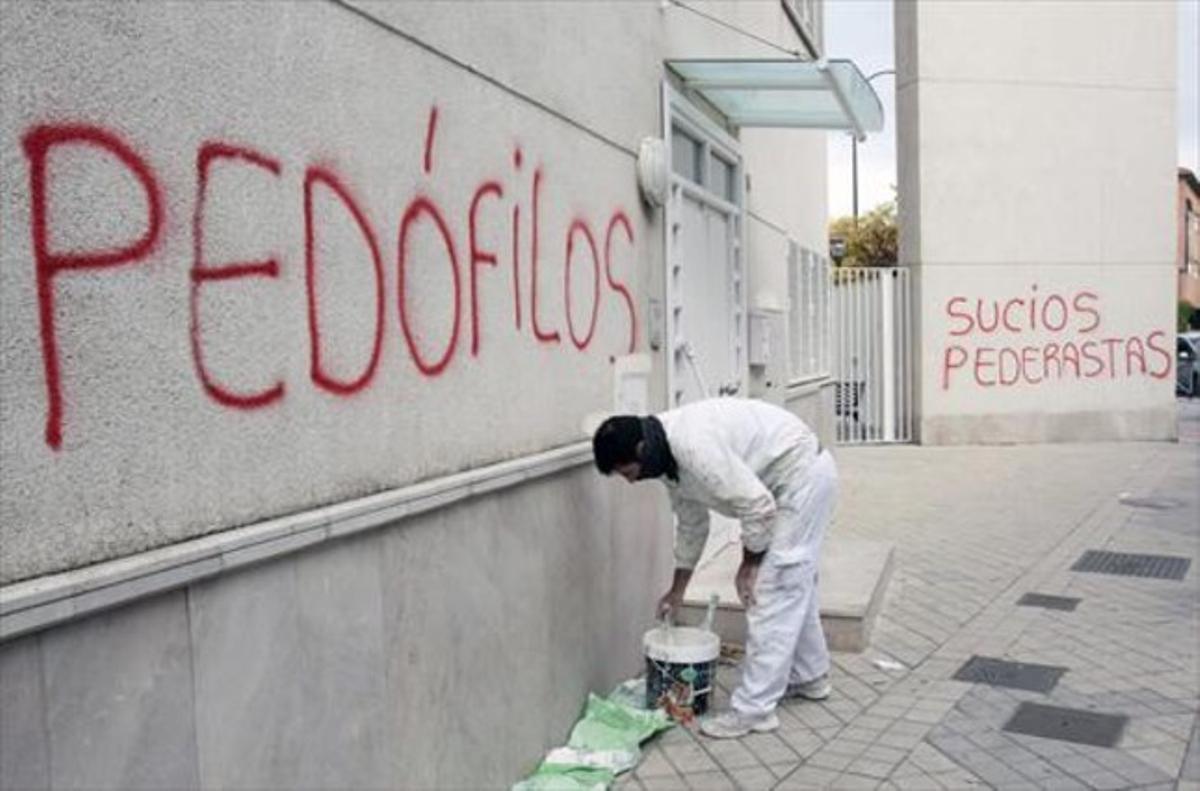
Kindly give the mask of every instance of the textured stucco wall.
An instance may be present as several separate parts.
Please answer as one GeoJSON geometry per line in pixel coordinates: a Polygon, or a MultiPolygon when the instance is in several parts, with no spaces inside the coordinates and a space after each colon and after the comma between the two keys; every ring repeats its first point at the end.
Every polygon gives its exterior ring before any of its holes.
{"type": "Polygon", "coordinates": [[[1174,138],[1175,10],[1173,2],[1041,3],[1014,6],[1000,2],[944,3],[897,2],[897,33],[902,259],[918,272],[920,439],[927,443],[943,443],[1173,437],[1172,365],[1173,299],[1171,212],[1174,138]]]}
{"type": "MultiPolygon", "coordinates": [[[[574,441],[583,415],[610,405],[612,357],[645,345],[640,326],[647,283],[661,256],[660,229],[638,200],[631,153],[637,137],[659,129],[644,32],[604,51],[563,50],[583,85],[578,104],[541,108],[350,10],[331,3],[5,3],[0,9],[0,317],[0,474],[1,582],[77,565],[574,441]],[[198,239],[203,268],[274,259],[278,273],[195,280],[198,239]],[[315,173],[333,174],[352,199],[377,246],[382,279],[377,282],[370,243],[347,204],[315,173]],[[203,184],[198,159],[211,143],[237,147],[260,159],[215,157],[203,184]],[[588,82],[638,85],[642,102],[589,93],[588,82]],[[47,228],[39,269],[32,231],[39,203],[47,228]],[[411,217],[402,286],[399,244],[405,214],[411,217]],[[327,381],[363,385],[353,392],[314,379],[314,349],[327,381]],[[117,254],[109,267],[63,271],[74,263],[103,263],[104,252],[117,254]],[[535,212],[538,250],[537,303],[532,278],[535,212]],[[436,206],[445,224],[446,242],[425,205],[436,206]],[[571,252],[571,297],[564,296],[567,252],[571,252]],[[306,222],[306,176],[311,188],[311,222],[306,222]],[[432,109],[438,113],[425,169],[432,109]],[[598,138],[589,123],[608,118],[598,138]],[[312,333],[310,289],[319,341],[312,333]],[[515,240],[519,288],[513,288],[515,240]]],[[[628,3],[615,12],[592,7],[593,22],[638,30],[644,7],[628,3]]],[[[500,61],[509,41],[472,42],[500,61]]],[[[559,85],[517,66],[511,79],[559,85]]]]}

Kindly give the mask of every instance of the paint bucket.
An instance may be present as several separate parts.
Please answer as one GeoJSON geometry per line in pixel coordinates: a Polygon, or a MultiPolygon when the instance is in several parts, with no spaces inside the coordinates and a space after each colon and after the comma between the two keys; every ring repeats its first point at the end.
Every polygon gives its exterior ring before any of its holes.
{"type": "Polygon", "coordinates": [[[710,629],[716,602],[712,601],[704,627],[672,627],[669,622],[644,633],[643,644],[646,661],[646,700],[648,708],[664,707],[673,718],[684,721],[707,711],[710,693],[715,685],[717,661],[720,653],[720,638],[710,629]]]}

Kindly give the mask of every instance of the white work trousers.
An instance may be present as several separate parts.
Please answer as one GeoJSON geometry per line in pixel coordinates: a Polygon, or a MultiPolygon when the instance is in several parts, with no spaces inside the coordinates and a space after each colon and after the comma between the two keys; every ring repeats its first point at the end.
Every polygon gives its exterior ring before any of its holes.
{"type": "Polygon", "coordinates": [[[810,681],[829,672],[830,657],[819,617],[817,577],[820,548],[835,504],[837,485],[837,470],[831,455],[825,450],[817,458],[796,490],[778,502],[776,530],[796,530],[792,547],[802,547],[799,559],[780,563],[773,549],[769,550],[760,568],[755,589],[756,603],[747,610],[747,641],[740,682],[732,695],[731,706],[740,713],[759,717],[774,710],[789,684],[810,681]]]}

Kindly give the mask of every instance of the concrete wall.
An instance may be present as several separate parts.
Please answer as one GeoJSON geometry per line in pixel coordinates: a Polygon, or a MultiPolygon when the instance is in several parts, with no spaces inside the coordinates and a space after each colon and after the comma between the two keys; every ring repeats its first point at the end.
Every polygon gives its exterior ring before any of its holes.
{"type": "Polygon", "coordinates": [[[1075,3],[929,2],[896,2],[902,262],[916,269],[919,298],[919,427],[923,443],[1006,442],[1122,438],[1172,438],[1175,432],[1172,390],[1173,275],[1172,180],[1174,175],[1175,5],[1170,2],[1075,3]]]}
{"type": "Polygon", "coordinates": [[[640,670],[639,634],[650,625],[649,596],[665,585],[671,549],[665,533],[654,536],[664,505],[659,491],[598,480],[592,469],[580,468],[521,487],[203,582],[50,630],[0,643],[0,788],[457,788],[504,787],[534,767],[546,748],[562,742],[589,690],[603,690],[640,670]]]}

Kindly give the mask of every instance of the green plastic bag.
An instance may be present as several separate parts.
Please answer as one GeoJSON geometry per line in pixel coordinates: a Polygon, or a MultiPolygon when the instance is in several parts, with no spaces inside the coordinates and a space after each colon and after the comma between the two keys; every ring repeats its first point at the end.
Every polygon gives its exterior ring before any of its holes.
{"type": "Polygon", "coordinates": [[[639,709],[614,699],[615,695],[607,699],[591,694],[588,699],[584,715],[573,728],[567,746],[552,750],[533,775],[513,786],[513,791],[589,791],[608,788],[617,775],[636,766],[640,758],[640,743],[656,733],[672,727],[673,723],[664,711],[639,709]]]}
{"type": "Polygon", "coordinates": [[[627,705],[590,694],[584,716],[575,726],[567,746],[593,751],[616,750],[637,750],[639,744],[650,736],[671,726],[671,721],[662,710],[637,710],[627,705]]]}
{"type": "Polygon", "coordinates": [[[611,770],[580,765],[551,764],[543,763],[534,774],[513,786],[513,791],[600,791],[609,787],[615,778],[615,774],[611,770]]]}

